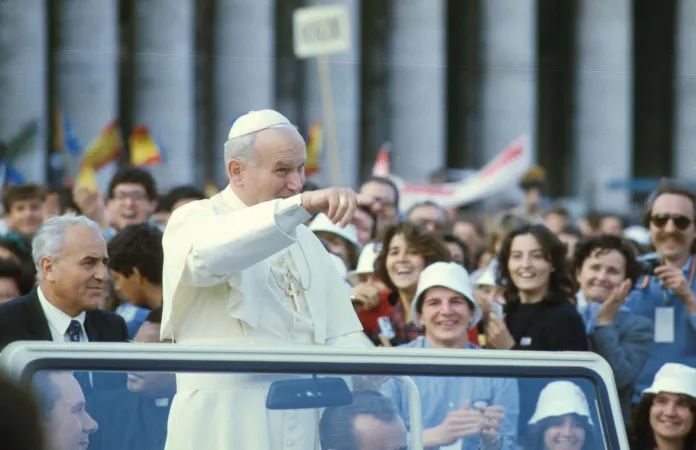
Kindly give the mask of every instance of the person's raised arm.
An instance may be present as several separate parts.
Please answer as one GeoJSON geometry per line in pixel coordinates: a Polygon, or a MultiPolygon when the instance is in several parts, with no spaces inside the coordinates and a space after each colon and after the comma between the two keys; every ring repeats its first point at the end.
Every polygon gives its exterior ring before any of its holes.
{"type": "Polygon", "coordinates": [[[202,286],[220,283],[234,273],[253,266],[295,242],[296,238],[295,228],[317,212],[325,212],[335,222],[343,224],[349,222],[355,210],[356,194],[350,189],[331,188],[319,191],[308,192],[285,199],[265,202],[239,210],[221,214],[217,213],[211,204],[204,202],[191,203],[176,210],[172,215],[165,230],[163,241],[166,271],[167,259],[185,258],[185,268],[181,282],[190,286],[202,286]]]}

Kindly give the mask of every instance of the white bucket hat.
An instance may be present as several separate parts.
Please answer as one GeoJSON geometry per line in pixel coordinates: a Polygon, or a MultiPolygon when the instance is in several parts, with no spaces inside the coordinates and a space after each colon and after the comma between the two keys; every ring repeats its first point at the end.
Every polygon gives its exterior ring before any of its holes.
{"type": "Polygon", "coordinates": [[[416,294],[411,306],[412,316],[416,321],[418,305],[421,300],[422,295],[429,289],[433,287],[442,287],[447,288],[464,296],[473,307],[473,314],[468,329],[472,328],[478,323],[482,316],[482,310],[474,299],[468,273],[461,265],[453,262],[437,262],[427,266],[420,274],[416,294]]]}
{"type": "Polygon", "coordinates": [[[360,245],[358,238],[357,228],[353,225],[349,223],[344,229],[335,224],[323,213],[318,213],[309,225],[309,229],[314,232],[324,232],[336,235],[344,239],[359,249],[360,245]]]}
{"type": "Polygon", "coordinates": [[[356,269],[347,273],[347,280],[353,285],[358,284],[360,275],[375,273],[375,263],[381,249],[382,243],[368,243],[363,248],[359,257],[356,269]]]}
{"type": "Polygon", "coordinates": [[[573,383],[568,381],[555,381],[548,384],[541,392],[533,415],[528,424],[533,425],[546,418],[562,416],[569,414],[575,414],[587,418],[590,425],[593,425],[586,396],[580,387],[573,383]]]}
{"type": "Polygon", "coordinates": [[[657,371],[652,385],[643,391],[643,394],[657,394],[661,392],[686,395],[696,399],[696,369],[687,366],[682,364],[674,363],[666,363],[657,371]]]}
{"type": "Polygon", "coordinates": [[[284,116],[275,110],[265,109],[266,110],[252,111],[236,119],[232,125],[228,134],[228,139],[231,139],[243,136],[269,128],[276,125],[291,125],[290,121],[284,116]]]}
{"type": "Polygon", "coordinates": [[[476,286],[499,286],[496,280],[496,275],[498,268],[498,261],[494,257],[478,279],[476,281],[476,286]]]}

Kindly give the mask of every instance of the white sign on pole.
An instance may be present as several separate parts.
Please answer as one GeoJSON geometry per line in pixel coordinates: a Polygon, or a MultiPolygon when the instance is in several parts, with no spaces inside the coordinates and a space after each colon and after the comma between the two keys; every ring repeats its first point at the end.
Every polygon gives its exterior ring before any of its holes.
{"type": "Polygon", "coordinates": [[[293,15],[294,51],[297,58],[317,57],[337,53],[348,52],[350,48],[350,33],[348,8],[344,5],[327,5],[296,9],[293,15]]]}

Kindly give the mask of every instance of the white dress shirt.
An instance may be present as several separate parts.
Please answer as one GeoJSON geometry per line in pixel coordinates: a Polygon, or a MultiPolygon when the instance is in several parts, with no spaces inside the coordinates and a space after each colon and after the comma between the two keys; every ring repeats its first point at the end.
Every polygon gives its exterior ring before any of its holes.
{"type": "Polygon", "coordinates": [[[69,325],[72,320],[77,320],[80,324],[82,328],[80,338],[80,342],[89,342],[84,326],[86,314],[83,310],[78,316],[72,318],[64,312],[56,307],[47,300],[40,287],[37,290],[39,300],[45,316],[48,322],[52,337],[53,342],[70,342],[70,338],[67,334],[67,330],[69,325]]]}

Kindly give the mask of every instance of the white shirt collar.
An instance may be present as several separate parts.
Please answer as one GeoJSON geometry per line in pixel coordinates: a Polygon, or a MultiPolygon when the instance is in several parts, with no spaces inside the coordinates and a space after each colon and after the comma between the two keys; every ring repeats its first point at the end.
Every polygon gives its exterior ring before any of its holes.
{"type": "Polygon", "coordinates": [[[77,320],[82,327],[84,333],[84,323],[86,314],[83,310],[77,317],[72,318],[67,314],[50,303],[46,298],[40,287],[38,287],[37,292],[41,306],[48,322],[52,325],[64,336],[72,319],[73,320],[77,320]]]}

